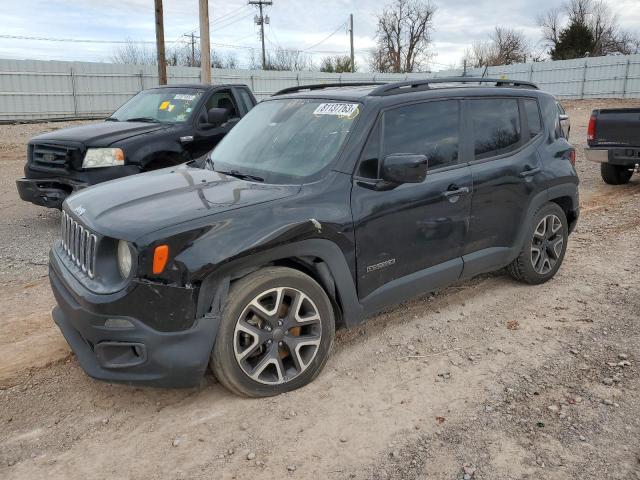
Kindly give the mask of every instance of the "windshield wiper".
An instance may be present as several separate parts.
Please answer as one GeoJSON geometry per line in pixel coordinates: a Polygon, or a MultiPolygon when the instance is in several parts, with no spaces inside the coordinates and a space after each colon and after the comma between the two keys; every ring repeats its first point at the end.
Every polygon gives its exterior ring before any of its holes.
{"type": "Polygon", "coordinates": [[[110,121],[117,122],[120,121],[115,117],[108,117],[104,120],[106,121],[110,121]]]}
{"type": "Polygon", "coordinates": [[[139,122],[156,123],[160,123],[160,121],[154,118],[150,117],[136,117],[132,118],[129,118],[124,121],[131,122],[139,122]]]}
{"type": "Polygon", "coordinates": [[[234,177],[245,180],[251,180],[259,182],[264,182],[264,178],[257,176],[240,172],[240,171],[233,169],[235,170],[223,171],[219,170],[215,170],[216,172],[234,177]]]}

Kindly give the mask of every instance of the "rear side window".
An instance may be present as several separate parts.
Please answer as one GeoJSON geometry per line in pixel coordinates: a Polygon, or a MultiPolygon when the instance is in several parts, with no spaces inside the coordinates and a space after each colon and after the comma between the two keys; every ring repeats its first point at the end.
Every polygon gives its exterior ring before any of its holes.
{"type": "Polygon", "coordinates": [[[455,100],[444,100],[414,104],[389,110],[384,113],[383,156],[397,153],[414,154],[425,154],[429,160],[429,169],[437,168],[451,165],[456,163],[458,159],[459,143],[459,102],[455,100]]]}
{"type": "Polygon", "coordinates": [[[521,129],[519,116],[518,101],[514,98],[478,99],[470,100],[470,113],[472,120],[474,136],[474,145],[475,159],[484,159],[508,153],[519,148],[521,137],[521,129]]]}
{"type": "Polygon", "coordinates": [[[539,134],[542,130],[540,114],[539,111],[537,101],[532,99],[524,99],[524,106],[527,119],[528,126],[529,132],[529,138],[533,138],[539,134]]]}

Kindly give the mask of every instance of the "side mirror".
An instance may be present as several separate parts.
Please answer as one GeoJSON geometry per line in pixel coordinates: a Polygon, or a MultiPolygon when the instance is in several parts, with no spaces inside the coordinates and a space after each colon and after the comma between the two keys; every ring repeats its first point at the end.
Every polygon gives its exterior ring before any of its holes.
{"type": "Polygon", "coordinates": [[[411,183],[421,183],[426,178],[428,159],[426,155],[412,154],[392,154],[385,157],[383,160],[381,176],[383,180],[396,184],[411,183]]]}
{"type": "Polygon", "coordinates": [[[566,114],[560,114],[559,117],[560,121],[564,121],[569,120],[569,116],[566,114]]]}
{"type": "Polygon", "coordinates": [[[223,108],[212,108],[207,111],[207,122],[209,126],[218,126],[223,124],[227,121],[229,117],[229,113],[227,109],[223,108]]]}

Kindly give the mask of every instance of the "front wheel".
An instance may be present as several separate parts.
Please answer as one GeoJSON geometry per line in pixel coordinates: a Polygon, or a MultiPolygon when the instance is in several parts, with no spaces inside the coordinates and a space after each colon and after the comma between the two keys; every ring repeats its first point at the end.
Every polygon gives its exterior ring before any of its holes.
{"type": "Polygon", "coordinates": [[[613,165],[606,163],[601,163],[601,176],[605,183],[612,185],[620,185],[628,183],[633,174],[633,170],[626,167],[617,165],[613,165]]]}
{"type": "Polygon", "coordinates": [[[554,203],[548,203],[539,209],[535,215],[528,234],[527,242],[518,257],[506,268],[514,279],[530,284],[541,284],[552,278],[560,268],[566,252],[568,237],[568,224],[565,213],[560,206],[554,203]]]}
{"type": "Polygon", "coordinates": [[[321,286],[310,277],[296,270],[282,267],[268,267],[248,275],[233,284],[222,312],[219,331],[211,357],[211,367],[218,380],[231,391],[244,396],[263,397],[275,395],[302,387],[314,379],[326,363],[334,338],[335,322],[332,304],[321,286]]]}

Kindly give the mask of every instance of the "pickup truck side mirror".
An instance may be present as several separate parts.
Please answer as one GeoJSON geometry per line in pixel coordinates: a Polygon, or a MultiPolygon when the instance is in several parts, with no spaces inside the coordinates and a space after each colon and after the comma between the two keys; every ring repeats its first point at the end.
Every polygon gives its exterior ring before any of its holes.
{"type": "Polygon", "coordinates": [[[211,127],[215,127],[219,126],[223,124],[228,121],[229,115],[229,111],[225,108],[212,108],[207,111],[207,126],[211,127]]]}
{"type": "Polygon", "coordinates": [[[566,114],[559,114],[559,119],[560,121],[564,121],[569,120],[569,116],[566,114]]]}
{"type": "Polygon", "coordinates": [[[427,156],[419,154],[392,154],[385,157],[383,160],[381,175],[382,179],[393,184],[414,183],[421,183],[426,177],[428,162],[427,156]]]}

